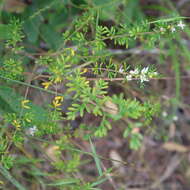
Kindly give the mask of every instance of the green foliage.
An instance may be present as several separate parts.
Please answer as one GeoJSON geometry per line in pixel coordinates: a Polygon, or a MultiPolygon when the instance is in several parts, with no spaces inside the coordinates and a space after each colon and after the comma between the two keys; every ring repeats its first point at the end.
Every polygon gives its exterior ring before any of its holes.
{"type": "Polygon", "coordinates": [[[1,135],[0,140],[1,140],[0,151],[0,162],[4,164],[3,165],[6,169],[10,169],[13,165],[14,158],[10,155],[9,156],[7,151],[8,145],[8,140],[7,138],[3,138],[1,135]]]}
{"type": "Polygon", "coordinates": [[[153,21],[145,19],[138,5],[138,1],[107,1],[46,1],[40,0],[23,8],[20,14],[5,12],[1,16],[6,24],[0,24],[0,38],[6,51],[1,51],[0,68],[0,123],[1,127],[0,132],[0,171],[6,175],[8,180],[17,187],[24,189],[16,180],[9,175],[8,170],[17,166],[25,167],[25,163],[32,162],[31,166],[27,166],[31,174],[34,169],[44,169],[43,162],[48,162],[53,169],[54,174],[63,173],[63,178],[48,182],[41,172],[38,177],[40,184],[49,187],[72,190],[82,189],[87,190],[99,190],[97,186],[104,182],[107,178],[102,168],[101,160],[91,139],[106,137],[112,129],[118,128],[129,143],[129,149],[138,150],[142,145],[144,130],[149,126],[160,109],[160,102],[149,96],[141,99],[136,97],[133,92],[133,87],[137,88],[141,86],[146,87],[146,83],[153,79],[159,78],[156,67],[141,64],[130,63],[130,56],[120,56],[116,51],[119,47],[123,53],[140,44],[142,50],[160,47],[166,38],[169,42],[184,29],[183,17],[175,17],[167,19],[157,19],[153,21]],[[87,155],[94,159],[96,165],[98,176],[96,181],[88,181],[76,179],[76,175],[82,165],[81,161],[82,155],[87,155]],[[50,157],[46,160],[32,159],[30,154],[23,149],[27,141],[36,152],[50,157]],[[76,137],[80,141],[90,140],[92,154],[81,150],[72,142],[76,137]],[[111,85],[116,84],[125,88],[122,93],[118,92],[111,93],[111,85]],[[15,159],[11,150],[24,154],[24,158],[20,155],[15,159]],[[81,123],[71,128],[76,119],[81,117],[81,123]],[[35,101],[38,96],[42,97],[42,102],[37,101],[41,105],[36,105],[35,101]],[[117,126],[118,122],[125,122],[125,127],[117,126]],[[84,120],[90,116],[97,122],[84,120]],[[120,11],[121,7],[125,11],[120,11]],[[131,9],[136,10],[131,13],[131,9]],[[108,19],[109,24],[105,23],[108,19]]]}
{"type": "Polygon", "coordinates": [[[1,76],[12,79],[21,80],[23,77],[23,69],[22,62],[20,60],[16,60],[11,58],[10,59],[6,59],[3,63],[2,67],[0,72],[1,76]]]}
{"type": "Polygon", "coordinates": [[[1,160],[1,164],[2,162],[4,166],[7,170],[8,169],[12,168],[14,163],[13,164],[14,158],[9,155],[2,155],[1,160]]]}
{"type": "Polygon", "coordinates": [[[23,48],[23,46],[18,46],[18,43],[22,42],[22,40],[24,36],[22,30],[22,23],[17,19],[12,19],[9,24],[8,27],[9,28],[8,33],[8,38],[6,42],[6,46],[7,48],[11,48],[14,53],[16,53],[22,50],[23,48]]]}
{"type": "Polygon", "coordinates": [[[127,128],[125,130],[123,134],[123,137],[128,138],[129,138],[129,145],[131,149],[137,150],[140,148],[142,141],[143,137],[139,132],[138,133],[139,127],[142,127],[140,126],[142,125],[138,126],[138,122],[136,125],[132,126],[132,124],[129,124],[127,128]]]}

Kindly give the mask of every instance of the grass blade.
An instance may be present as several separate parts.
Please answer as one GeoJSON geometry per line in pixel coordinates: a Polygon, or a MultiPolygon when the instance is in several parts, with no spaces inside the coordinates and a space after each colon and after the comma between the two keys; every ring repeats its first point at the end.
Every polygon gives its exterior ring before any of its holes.
{"type": "Polygon", "coordinates": [[[10,175],[9,171],[6,169],[0,164],[0,173],[8,180],[16,187],[18,188],[16,189],[23,190],[28,190],[18,182],[14,177],[10,175]]]}
{"type": "Polygon", "coordinates": [[[90,138],[89,139],[92,151],[93,157],[95,161],[99,176],[102,176],[103,174],[102,168],[101,167],[101,163],[99,158],[96,152],[95,146],[93,144],[90,138]]]}

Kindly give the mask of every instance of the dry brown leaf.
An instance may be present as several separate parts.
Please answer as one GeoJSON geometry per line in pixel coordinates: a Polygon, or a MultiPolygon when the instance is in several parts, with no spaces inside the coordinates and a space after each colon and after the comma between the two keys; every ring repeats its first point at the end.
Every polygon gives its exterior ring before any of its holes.
{"type": "Polygon", "coordinates": [[[113,150],[111,150],[109,154],[110,159],[112,159],[113,166],[118,169],[119,173],[123,175],[125,172],[124,168],[122,164],[123,161],[121,157],[117,151],[113,150]]]}
{"type": "Polygon", "coordinates": [[[109,100],[105,102],[105,106],[104,111],[108,112],[109,113],[114,115],[118,114],[118,106],[114,103],[111,101],[109,100]]]}
{"type": "Polygon", "coordinates": [[[164,144],[163,145],[162,147],[167,150],[170,151],[175,151],[183,153],[188,151],[189,149],[186,147],[182,145],[178,144],[174,142],[168,142],[164,144]]]}
{"type": "Polygon", "coordinates": [[[49,146],[46,150],[46,153],[52,160],[56,162],[57,160],[58,162],[58,159],[56,155],[56,150],[60,149],[59,148],[59,147],[55,145],[51,145],[53,146],[49,146]]]}
{"type": "Polygon", "coordinates": [[[119,168],[121,165],[122,159],[120,155],[118,154],[119,153],[114,150],[111,150],[109,155],[112,160],[113,165],[117,168],[119,168]]]}

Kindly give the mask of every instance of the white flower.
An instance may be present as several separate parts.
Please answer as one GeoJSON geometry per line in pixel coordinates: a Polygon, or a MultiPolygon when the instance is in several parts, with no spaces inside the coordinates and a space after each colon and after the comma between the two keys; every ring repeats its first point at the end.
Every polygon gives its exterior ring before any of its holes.
{"type": "Polygon", "coordinates": [[[149,69],[149,67],[146,67],[141,70],[141,74],[143,75],[147,74],[147,73],[149,69]]]}
{"type": "Polygon", "coordinates": [[[162,114],[163,117],[166,117],[168,115],[166,111],[163,111],[162,114]]]}
{"type": "Polygon", "coordinates": [[[141,83],[143,83],[145,81],[149,81],[149,80],[146,75],[142,74],[140,76],[141,83]]]}
{"type": "Polygon", "coordinates": [[[177,26],[181,28],[182,29],[184,29],[185,25],[182,21],[180,21],[177,26]]]}
{"type": "Polygon", "coordinates": [[[36,126],[34,126],[28,129],[28,133],[32,136],[34,136],[35,132],[38,130],[36,126]]]}
{"type": "Polygon", "coordinates": [[[176,28],[175,27],[171,27],[171,31],[173,34],[176,30],[176,28]]]}
{"type": "Polygon", "coordinates": [[[177,115],[176,117],[175,115],[173,118],[173,121],[177,121],[178,119],[177,115]]]}
{"type": "Polygon", "coordinates": [[[130,73],[131,75],[135,75],[139,74],[139,71],[137,67],[135,70],[131,70],[130,73]]]}
{"type": "Polygon", "coordinates": [[[131,75],[127,75],[126,77],[127,81],[131,81],[132,80],[132,76],[131,75]]]}
{"type": "Polygon", "coordinates": [[[162,26],[160,29],[160,32],[164,32],[165,30],[162,26]]]}
{"type": "Polygon", "coordinates": [[[120,73],[123,73],[124,71],[123,67],[121,66],[119,70],[120,73]]]}

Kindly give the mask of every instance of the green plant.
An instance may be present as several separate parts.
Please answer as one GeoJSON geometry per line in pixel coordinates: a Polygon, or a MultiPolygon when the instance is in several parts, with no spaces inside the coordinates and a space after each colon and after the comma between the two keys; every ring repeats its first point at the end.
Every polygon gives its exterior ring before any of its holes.
{"type": "MultiPolygon", "coordinates": [[[[153,117],[158,113],[160,105],[158,100],[148,98],[142,102],[135,97],[123,93],[110,95],[109,88],[112,82],[117,81],[123,84],[132,85],[136,85],[135,82],[140,87],[146,87],[146,82],[160,77],[155,66],[143,65],[129,65],[127,60],[117,57],[109,46],[112,42],[114,47],[120,47],[127,49],[135,47],[137,43],[141,43],[141,48],[148,50],[152,48],[159,47],[163,41],[167,39],[172,40],[185,26],[184,21],[185,17],[175,16],[171,18],[158,19],[154,21],[144,19],[140,20],[123,22],[122,16],[113,19],[122,21],[121,24],[115,23],[108,27],[100,22],[105,19],[109,10],[108,5],[101,13],[98,1],[91,5],[86,3],[77,4],[71,1],[77,11],[73,8],[73,15],[78,14],[79,9],[83,10],[83,14],[76,18],[68,28],[63,23],[59,22],[55,24],[51,15],[45,10],[61,11],[60,3],[56,1],[45,6],[42,0],[38,6],[35,2],[31,10],[22,14],[27,18],[21,22],[19,18],[11,18],[8,24],[2,24],[2,29],[8,31],[8,35],[4,36],[4,46],[6,53],[1,52],[2,56],[0,66],[0,76],[1,80],[0,95],[0,112],[2,129],[0,134],[0,138],[2,143],[0,147],[0,158],[2,166],[6,170],[14,167],[14,156],[8,153],[11,146],[16,146],[30,161],[30,157],[23,149],[24,141],[39,141],[44,147],[52,145],[52,152],[50,164],[58,172],[63,172],[65,176],[64,180],[58,180],[51,183],[45,183],[42,176],[41,179],[45,185],[71,190],[83,189],[86,190],[99,189],[95,187],[106,180],[106,174],[102,170],[100,160],[97,154],[91,139],[98,137],[105,137],[112,128],[117,126],[111,124],[121,120],[126,122],[127,126],[123,130],[123,137],[129,140],[129,148],[136,150],[140,148],[143,137],[140,129],[147,126],[151,123],[153,117]],[[90,154],[79,150],[72,142],[73,137],[83,140],[89,140],[92,148],[92,156],[96,162],[99,178],[94,182],[87,182],[83,180],[76,180],[71,179],[75,174],[80,166],[80,159],[82,154],[90,154]],[[37,105],[30,100],[29,88],[49,94],[51,100],[43,101],[41,105],[37,105]],[[99,120],[96,124],[81,123],[73,133],[71,123],[78,117],[83,118],[88,114],[99,120]],[[27,46],[29,44],[39,47],[41,42],[45,43],[45,48],[49,50],[41,53],[27,46]],[[40,15],[51,23],[44,24],[40,27],[40,15]],[[67,109],[62,109],[69,100],[70,104],[67,109]],[[26,91],[20,95],[17,91],[26,91]],[[29,32],[27,27],[31,28],[33,32],[29,32]],[[38,11],[34,11],[39,6],[38,11]],[[60,32],[63,27],[64,32],[60,32]]],[[[114,3],[119,4],[118,0],[114,3]]],[[[3,169],[2,172],[8,172],[3,169]]],[[[113,12],[116,11],[113,7],[113,12]]],[[[9,180],[15,185],[8,177],[9,180]]]]}

